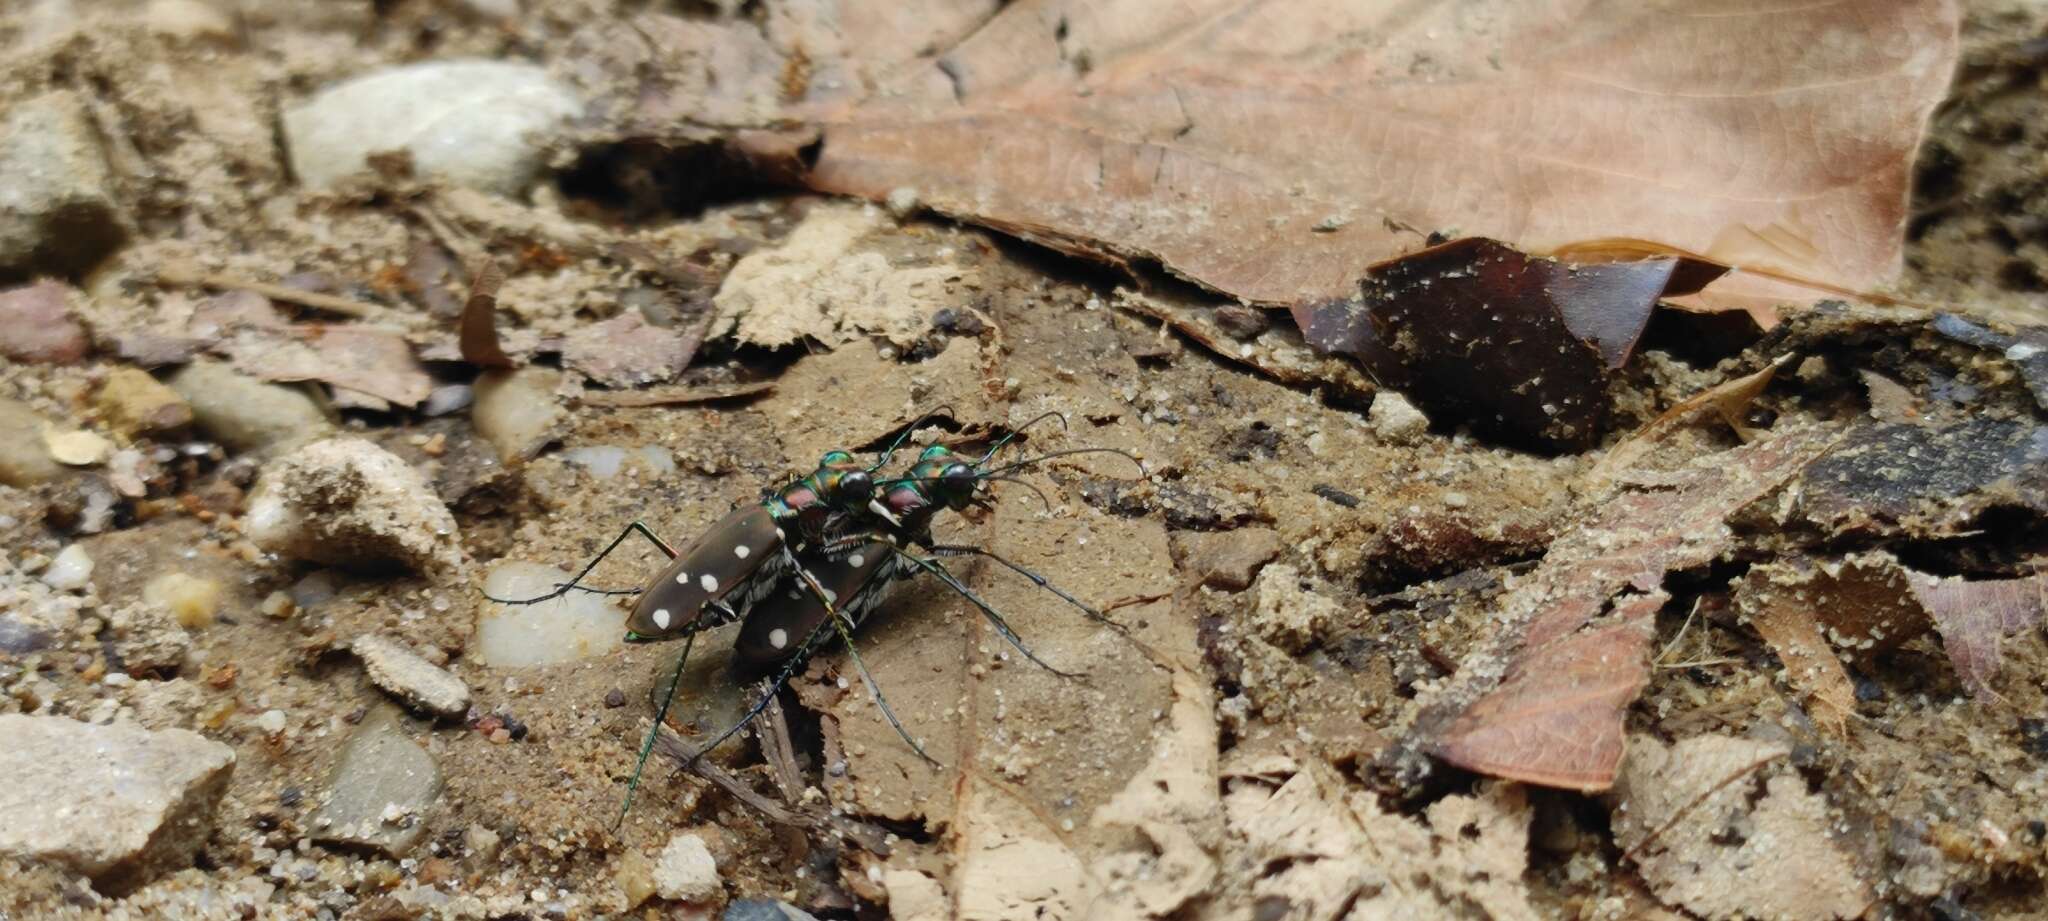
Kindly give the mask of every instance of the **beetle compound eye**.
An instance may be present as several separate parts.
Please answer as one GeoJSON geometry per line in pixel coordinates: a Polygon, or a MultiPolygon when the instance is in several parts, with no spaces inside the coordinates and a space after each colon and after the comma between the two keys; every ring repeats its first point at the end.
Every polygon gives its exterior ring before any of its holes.
{"type": "Polygon", "coordinates": [[[873,481],[870,475],[863,471],[852,471],[842,476],[837,483],[836,490],[841,503],[863,503],[871,497],[873,490],[873,481]]]}

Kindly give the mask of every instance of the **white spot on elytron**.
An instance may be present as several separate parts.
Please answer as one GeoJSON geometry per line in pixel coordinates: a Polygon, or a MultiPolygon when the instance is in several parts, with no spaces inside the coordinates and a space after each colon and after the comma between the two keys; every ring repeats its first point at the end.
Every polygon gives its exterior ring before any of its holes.
{"type": "Polygon", "coordinates": [[[700,576],[699,583],[703,590],[707,592],[716,592],[718,589],[718,580],[712,575],[707,573],[700,576]]]}
{"type": "Polygon", "coordinates": [[[690,580],[687,572],[678,572],[675,578],[675,582],[680,585],[688,585],[690,580]]]}
{"type": "Polygon", "coordinates": [[[771,646],[776,649],[782,649],[786,647],[788,639],[787,631],[782,628],[775,628],[770,631],[768,638],[771,646]]]}
{"type": "Polygon", "coordinates": [[[858,568],[863,566],[865,562],[864,556],[857,552],[847,556],[847,563],[854,568],[858,568]]]}
{"type": "Polygon", "coordinates": [[[661,608],[655,610],[652,615],[653,622],[657,628],[665,630],[670,626],[671,616],[669,609],[661,608]]]}
{"type": "Polygon", "coordinates": [[[736,545],[733,550],[735,556],[740,559],[744,560],[751,554],[751,549],[744,545],[736,545]]]}

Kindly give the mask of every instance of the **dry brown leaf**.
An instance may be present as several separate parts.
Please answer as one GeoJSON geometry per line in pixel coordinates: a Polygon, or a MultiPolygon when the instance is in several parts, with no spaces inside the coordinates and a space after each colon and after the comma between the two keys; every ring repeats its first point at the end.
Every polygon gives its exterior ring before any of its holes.
{"type": "Polygon", "coordinates": [[[1415,226],[1497,238],[1532,252],[1590,238],[1630,237],[1861,290],[1897,271],[1910,164],[1927,116],[1945,91],[1955,54],[1958,13],[1951,0],[1868,0],[1806,5],[1730,0],[1699,16],[1686,4],[1566,0],[1419,5],[1404,2],[1256,4],[1215,0],[1182,5],[1171,18],[1141,0],[1091,4],[1047,0],[1011,4],[929,61],[890,70],[861,105],[818,111],[823,143],[808,180],[814,188],[880,199],[908,187],[931,208],[1074,252],[1119,259],[1146,257],[1218,291],[1266,304],[1347,295],[1367,266],[1421,245],[1415,226]]]}
{"type": "Polygon", "coordinates": [[[2000,646],[2005,638],[2040,623],[2048,613],[2048,575],[2041,574],[2019,579],[1968,581],[1956,577],[1938,578],[1913,572],[1910,581],[1913,596],[1925,607],[1961,680],[1973,696],[1999,698],[1991,685],[2001,662],[2000,646]]]}
{"type": "Polygon", "coordinates": [[[1858,917],[1875,897],[1847,852],[1829,831],[1834,823],[1827,800],[1809,791],[1796,771],[1770,769],[1790,753],[1782,744],[1705,734],[1668,746],[1650,735],[1631,739],[1632,757],[1612,796],[1614,837],[1661,900],[1704,918],[1825,919],[1858,917]]]}
{"type": "Polygon", "coordinates": [[[1420,918],[1474,915],[1498,920],[1538,918],[1523,882],[1530,816],[1525,790],[1513,784],[1490,784],[1473,796],[1449,796],[1431,805],[1425,822],[1382,810],[1371,794],[1349,788],[1328,766],[1310,757],[1287,763],[1283,782],[1246,778],[1233,781],[1223,803],[1233,849],[1230,871],[1250,878],[1230,880],[1229,892],[1250,891],[1257,902],[1285,906],[1285,918],[1420,918]]]}
{"type": "Polygon", "coordinates": [[[1733,544],[1725,518],[1795,476],[1840,437],[1832,427],[1811,426],[1771,432],[1752,444],[1701,458],[1654,489],[1624,486],[1594,500],[1588,520],[1554,540],[1542,564],[1503,599],[1495,638],[1465,660],[1447,684],[1422,704],[1405,738],[1382,757],[1382,764],[1401,771],[1407,753],[1430,752],[1493,775],[1583,790],[1605,789],[1612,781],[1622,745],[1610,733],[1641,682],[1642,661],[1629,656],[1632,621],[1654,611],[1666,571],[1711,562],[1733,544]],[[1614,623],[1589,626],[1625,587],[1643,594],[1616,604],[1614,623]],[[1548,720],[1534,724],[1565,735],[1538,740],[1525,720],[1532,713],[1548,720]],[[1566,676],[1545,675],[1546,669],[1567,669],[1566,676]]]}
{"type": "Polygon", "coordinates": [[[1681,264],[1672,258],[1581,265],[1528,256],[1489,238],[1464,238],[1374,266],[1362,282],[1361,297],[1296,304],[1291,312],[1306,341],[1323,350],[1355,358],[1377,382],[1400,389],[1433,418],[1465,421],[1477,431],[1557,448],[1588,448],[1603,431],[1610,412],[1610,375],[1628,360],[1660,297],[1669,289],[1681,264]]]}
{"type": "Polygon", "coordinates": [[[1647,654],[1655,625],[1655,614],[1669,598],[1662,590],[1617,602],[1610,623],[1577,632],[1519,654],[1494,691],[1475,702],[1436,740],[1435,753],[1444,760],[1473,771],[1546,786],[1587,791],[1605,790],[1612,782],[1624,751],[1624,713],[1648,681],[1647,654]]]}
{"type": "Polygon", "coordinates": [[[623,389],[669,381],[682,372],[693,356],[695,346],[686,332],[650,325],[637,310],[627,310],[607,320],[577,328],[565,338],[562,355],[563,363],[601,385],[623,389]]]}
{"type": "Polygon", "coordinates": [[[1644,457],[1679,428],[1692,424],[1710,411],[1748,441],[1754,434],[1744,422],[1748,407],[1766,388],[1778,370],[1794,356],[1788,354],[1780,357],[1757,372],[1732,379],[1705,389],[1675,405],[1604,453],[1590,477],[1597,482],[1606,481],[1640,463],[1644,457]]]}
{"type": "Polygon", "coordinates": [[[410,343],[399,333],[372,327],[329,325],[301,325],[288,327],[244,327],[218,346],[240,370],[262,379],[274,381],[319,381],[337,388],[337,399],[343,399],[341,390],[408,407],[416,406],[428,396],[435,382],[418,361],[410,343]]]}
{"type": "Polygon", "coordinates": [[[1751,623],[1781,661],[1789,683],[1806,697],[1805,708],[1815,723],[1828,733],[1838,738],[1846,736],[1848,719],[1855,713],[1855,689],[1844,667],[1822,635],[1807,601],[1796,591],[1779,591],[1772,576],[1772,567],[1754,567],[1738,587],[1737,595],[1751,623]]]}

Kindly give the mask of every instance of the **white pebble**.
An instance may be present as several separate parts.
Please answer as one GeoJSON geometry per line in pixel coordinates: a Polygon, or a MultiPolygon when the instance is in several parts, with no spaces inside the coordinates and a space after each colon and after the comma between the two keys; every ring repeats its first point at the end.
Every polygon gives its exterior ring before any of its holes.
{"type": "Polygon", "coordinates": [[[73,544],[64,548],[55,558],[41,576],[42,581],[51,587],[64,591],[74,591],[83,589],[88,585],[94,568],[94,561],[81,544],[73,544]]]}

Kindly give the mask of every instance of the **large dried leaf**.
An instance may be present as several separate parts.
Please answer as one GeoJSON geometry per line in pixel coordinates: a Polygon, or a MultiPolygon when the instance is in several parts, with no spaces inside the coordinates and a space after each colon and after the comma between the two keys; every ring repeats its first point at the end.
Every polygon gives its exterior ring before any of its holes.
{"type": "Polygon", "coordinates": [[[1997,698],[1991,684],[2001,662],[2000,648],[2005,638],[2040,623],[2048,612],[2048,574],[2019,579],[1968,581],[1957,578],[1939,579],[1914,572],[1911,581],[1913,596],[1925,607],[1961,680],[1973,696],[1997,698]]]}
{"type": "Polygon", "coordinates": [[[1837,821],[1824,797],[1810,792],[1797,772],[1778,769],[1790,751],[1781,744],[1707,734],[1668,747],[1652,736],[1634,740],[1636,752],[1614,794],[1614,837],[1661,900],[1704,918],[1830,919],[1859,917],[1875,897],[1838,836],[1830,832],[1837,821]]]}
{"type": "Polygon", "coordinates": [[[1553,787],[1597,791],[1610,785],[1624,752],[1624,715],[1648,680],[1647,654],[1657,611],[1669,598],[1660,591],[1631,597],[1617,605],[1610,624],[1578,632],[1518,656],[1496,690],[1477,701],[1437,740],[1436,754],[1466,769],[1553,787]]]}
{"type": "Polygon", "coordinates": [[[1406,737],[1382,759],[1398,769],[1404,752],[1427,752],[1492,775],[1582,790],[1606,789],[1620,760],[1619,719],[1644,679],[1636,622],[1655,611],[1666,571],[1708,563],[1734,545],[1725,518],[1793,477],[1828,449],[1840,433],[1827,426],[1774,431],[1753,444],[1701,458],[1654,489],[1624,486],[1596,499],[1588,519],[1553,542],[1542,564],[1502,600],[1494,639],[1464,661],[1449,682],[1422,705],[1406,737]],[[1624,587],[1642,594],[1615,603],[1624,587]],[[1608,620],[1595,621],[1612,602],[1615,610],[1608,620]]]}
{"type": "Polygon", "coordinates": [[[262,379],[276,381],[316,380],[336,387],[338,401],[348,391],[371,399],[357,404],[376,408],[380,401],[407,407],[417,406],[431,391],[435,383],[414,354],[412,345],[399,333],[373,327],[309,324],[287,327],[246,327],[219,346],[239,369],[262,379]]]}
{"type": "Polygon", "coordinates": [[[1421,245],[1418,228],[1492,237],[1533,252],[1588,238],[1631,237],[1859,289],[1896,272],[1911,161],[1927,116],[1945,90],[1956,48],[1957,10],[1951,0],[1872,0],[1790,5],[1762,0],[1632,3],[1597,0],[1439,4],[1196,0],[1167,16],[1147,0],[1088,4],[1045,0],[1011,4],[948,49],[890,72],[861,105],[824,107],[812,187],[880,199],[907,186],[932,208],[1069,250],[1120,259],[1147,258],[1224,293],[1270,304],[1346,295],[1367,266],[1421,245]]]}

